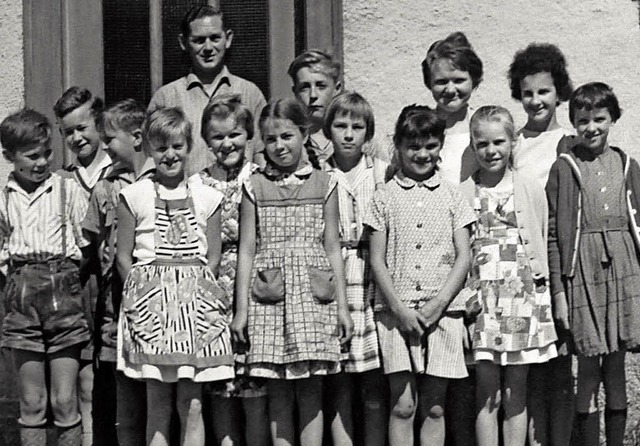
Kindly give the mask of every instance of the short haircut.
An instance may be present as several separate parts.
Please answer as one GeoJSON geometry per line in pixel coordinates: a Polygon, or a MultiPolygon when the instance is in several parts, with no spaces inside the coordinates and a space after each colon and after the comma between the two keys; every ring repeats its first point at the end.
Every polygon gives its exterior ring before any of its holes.
{"type": "Polygon", "coordinates": [[[363,119],[366,125],[366,130],[365,141],[369,141],[373,138],[375,130],[375,125],[373,109],[365,98],[356,92],[347,91],[334,97],[327,109],[324,121],[323,130],[324,136],[331,140],[331,126],[336,116],[349,115],[353,117],[357,117],[363,119]]]}
{"type": "Polygon", "coordinates": [[[291,63],[288,69],[288,73],[295,87],[296,84],[298,71],[303,68],[311,68],[328,76],[336,83],[340,80],[342,67],[339,61],[338,61],[330,54],[317,49],[310,49],[297,56],[291,63]]]}
{"type": "Polygon", "coordinates": [[[88,103],[91,104],[90,109],[91,116],[95,119],[103,109],[104,105],[103,100],[98,97],[94,97],[88,89],[82,87],[72,86],[64,92],[55,104],[53,108],[55,116],[59,119],[63,118],[70,113],[80,107],[88,103]]]}
{"type": "Polygon", "coordinates": [[[194,6],[184,15],[180,25],[180,31],[183,37],[189,37],[191,32],[190,26],[192,22],[198,19],[206,17],[220,17],[222,24],[222,29],[226,31],[224,16],[223,12],[218,5],[213,5],[205,4],[203,5],[198,5],[194,6]]]}
{"type": "Polygon", "coordinates": [[[562,102],[569,100],[573,91],[573,86],[567,71],[567,66],[565,58],[563,54],[557,46],[547,43],[531,43],[523,50],[517,52],[514,57],[509,69],[509,78],[512,99],[522,100],[522,94],[520,86],[520,82],[527,76],[543,72],[548,72],[551,76],[557,93],[558,99],[562,102]]]}
{"type": "Polygon", "coordinates": [[[569,101],[569,110],[570,120],[573,125],[576,109],[592,110],[596,108],[607,108],[613,122],[618,121],[622,113],[618,100],[610,86],[601,82],[592,82],[583,85],[575,90],[569,101]]]}
{"type": "Polygon", "coordinates": [[[432,72],[432,68],[435,62],[441,59],[448,59],[455,68],[459,70],[468,72],[471,78],[474,89],[481,83],[483,75],[483,63],[474,50],[466,37],[464,33],[458,31],[448,35],[445,39],[434,42],[428,50],[425,58],[422,63],[422,70],[424,83],[427,88],[431,90],[432,72]]]}
{"type": "Polygon", "coordinates": [[[248,140],[252,139],[254,135],[254,122],[253,115],[249,108],[241,103],[241,98],[239,94],[225,94],[211,98],[203,111],[201,125],[201,136],[206,141],[210,122],[213,120],[224,120],[231,117],[246,130],[248,140]]]}
{"type": "Polygon", "coordinates": [[[143,146],[145,151],[149,156],[151,142],[160,142],[165,143],[171,138],[179,135],[185,137],[189,152],[193,146],[192,125],[187,119],[182,109],[177,107],[170,108],[159,108],[149,114],[143,126],[143,146]]]}
{"type": "Polygon", "coordinates": [[[435,137],[443,143],[446,125],[446,121],[438,117],[437,112],[428,106],[412,104],[403,108],[396,123],[393,139],[396,148],[401,144],[404,139],[426,138],[435,137]]]}
{"type": "Polygon", "coordinates": [[[141,129],[144,123],[146,112],[136,100],[132,99],[125,99],[114,104],[108,107],[98,116],[97,123],[98,130],[103,133],[105,129],[120,130],[131,133],[137,129],[141,129]]]}
{"type": "Polygon", "coordinates": [[[472,146],[475,150],[474,132],[478,127],[480,122],[494,122],[502,124],[505,130],[512,142],[517,140],[517,135],[513,118],[510,112],[505,108],[501,106],[491,105],[479,107],[472,116],[470,120],[470,130],[472,146]]]}
{"type": "Polygon", "coordinates": [[[51,139],[51,125],[46,116],[32,109],[25,108],[6,117],[0,124],[0,142],[5,150],[12,153],[23,147],[37,144],[48,145],[51,139]]]}

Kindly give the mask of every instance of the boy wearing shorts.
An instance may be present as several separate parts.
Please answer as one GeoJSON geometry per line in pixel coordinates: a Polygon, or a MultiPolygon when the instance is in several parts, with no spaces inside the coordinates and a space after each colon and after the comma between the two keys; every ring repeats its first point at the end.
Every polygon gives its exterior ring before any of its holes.
{"type": "Polygon", "coordinates": [[[51,404],[54,424],[58,427],[57,446],[79,446],[81,441],[81,417],[78,410],[77,383],[81,349],[90,338],[88,324],[83,307],[80,277],[80,265],[83,258],[82,250],[89,244],[82,236],[81,223],[87,211],[87,202],[81,189],[72,179],[66,179],[50,171],[52,152],[50,147],[51,127],[46,117],[34,110],[24,109],[7,117],[0,125],[0,140],[5,158],[13,164],[13,170],[0,197],[0,283],[5,285],[6,315],[3,322],[1,347],[11,348],[20,384],[20,414],[21,438],[23,446],[46,444],[47,404],[51,404]],[[48,367],[51,381],[46,380],[45,371],[48,367]]]}

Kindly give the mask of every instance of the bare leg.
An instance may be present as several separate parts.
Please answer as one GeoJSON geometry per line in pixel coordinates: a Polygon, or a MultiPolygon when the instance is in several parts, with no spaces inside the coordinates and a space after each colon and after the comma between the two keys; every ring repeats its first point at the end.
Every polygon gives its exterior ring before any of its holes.
{"type": "Polygon", "coordinates": [[[419,395],[420,431],[420,444],[424,446],[443,446],[445,441],[445,417],[444,417],[446,397],[449,379],[425,375],[418,376],[419,395]]]}
{"type": "Polygon", "coordinates": [[[408,372],[400,372],[388,375],[390,392],[389,442],[390,446],[397,446],[412,445],[414,436],[414,422],[417,406],[416,376],[408,372]]]}
{"type": "Polygon", "coordinates": [[[301,446],[321,446],[323,438],[323,427],[324,421],[322,407],[322,397],[323,383],[321,377],[313,377],[296,381],[296,398],[299,415],[300,437],[300,442],[301,446]]]}
{"type": "Polygon", "coordinates": [[[294,405],[295,403],[295,383],[281,379],[271,379],[268,384],[269,414],[272,441],[274,446],[291,446],[295,444],[294,405]]]}
{"type": "Polygon", "coordinates": [[[352,390],[355,383],[355,379],[352,375],[344,373],[338,373],[340,374],[330,375],[325,378],[325,384],[329,390],[325,393],[327,416],[331,423],[331,435],[333,440],[333,444],[348,446],[353,445],[354,438],[353,423],[353,413],[352,409],[353,399],[352,390]]]}
{"type": "Polygon", "coordinates": [[[502,388],[502,406],[504,410],[503,435],[504,439],[504,444],[516,446],[524,446],[526,441],[527,433],[527,410],[526,406],[528,365],[512,365],[504,367],[504,384],[502,388]]]}
{"type": "Polygon", "coordinates": [[[361,399],[363,406],[363,414],[364,444],[368,446],[385,446],[387,438],[388,408],[388,384],[385,377],[379,369],[365,373],[360,376],[360,383],[361,399]]]}
{"type": "Polygon", "coordinates": [[[78,376],[78,402],[79,408],[82,418],[82,446],[91,446],[93,443],[93,415],[92,408],[93,384],[94,378],[92,364],[90,361],[82,361],[80,370],[78,376]]]}
{"type": "Polygon", "coordinates": [[[478,413],[476,423],[476,441],[479,446],[497,446],[499,441],[498,417],[498,413],[501,403],[501,370],[500,366],[488,361],[479,361],[476,365],[476,376],[477,382],[476,393],[477,411],[478,413]]]}
{"type": "Polygon", "coordinates": [[[48,399],[48,395],[45,378],[45,359],[44,354],[22,350],[12,349],[14,364],[18,374],[18,380],[20,399],[20,423],[27,426],[38,426],[45,422],[46,411],[48,399]]]}
{"type": "Polygon", "coordinates": [[[181,423],[181,445],[186,446],[204,446],[205,438],[204,423],[202,409],[202,384],[194,381],[184,379],[179,381],[176,386],[176,407],[181,423]]]}
{"type": "Polygon", "coordinates": [[[169,446],[170,436],[170,424],[173,405],[173,397],[174,385],[170,383],[165,383],[155,380],[146,380],[147,396],[147,416],[146,437],[148,446],[169,446]]]}

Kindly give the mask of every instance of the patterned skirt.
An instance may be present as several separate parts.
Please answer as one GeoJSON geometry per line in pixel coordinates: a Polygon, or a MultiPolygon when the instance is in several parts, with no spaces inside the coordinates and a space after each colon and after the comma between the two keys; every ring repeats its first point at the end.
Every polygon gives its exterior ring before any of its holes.
{"type": "Polygon", "coordinates": [[[170,382],[183,378],[201,382],[233,378],[233,359],[229,326],[229,302],[224,291],[218,285],[210,269],[204,265],[185,264],[161,265],[152,264],[134,266],[125,281],[119,329],[118,368],[124,371],[127,376],[138,379],[147,378],[170,382]]]}

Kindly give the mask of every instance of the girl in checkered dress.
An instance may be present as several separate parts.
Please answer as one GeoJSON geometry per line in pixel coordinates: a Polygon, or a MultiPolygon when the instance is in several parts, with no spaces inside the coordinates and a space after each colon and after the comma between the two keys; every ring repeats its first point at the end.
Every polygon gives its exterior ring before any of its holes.
{"type": "Polygon", "coordinates": [[[384,163],[363,153],[363,146],[374,137],[374,118],[372,108],[362,96],[354,92],[346,92],[335,97],[328,107],[323,131],[333,144],[334,152],[327,160],[324,167],[338,182],[337,188],[340,214],[340,229],[342,252],[345,263],[346,289],[349,310],[354,323],[354,332],[349,351],[342,360],[343,373],[327,376],[326,385],[334,391],[328,395],[328,415],[331,421],[333,444],[348,445],[353,444],[354,432],[352,408],[362,415],[362,425],[356,429],[362,432],[365,445],[385,445],[386,433],[386,382],[380,368],[379,347],[373,311],[373,283],[369,266],[369,237],[363,226],[363,220],[377,186],[383,185],[384,175],[377,175],[376,163],[384,163]],[[354,401],[361,401],[361,407],[353,407],[354,393],[359,394],[354,401]]]}
{"type": "Polygon", "coordinates": [[[323,428],[322,395],[322,377],[340,370],[341,346],[345,348],[352,335],[353,326],[346,302],[343,260],[341,256],[338,229],[338,200],[335,181],[327,174],[315,168],[304,147],[309,125],[305,110],[293,99],[277,99],[269,102],[261,114],[260,125],[267,161],[264,171],[252,175],[244,184],[240,222],[240,242],[236,280],[236,312],[232,325],[232,332],[236,342],[245,344],[247,348],[243,373],[253,377],[268,378],[269,410],[274,444],[295,444],[296,431],[300,433],[300,443],[306,445],[321,445],[323,428]],[[296,404],[299,422],[295,422],[296,404]]]}

